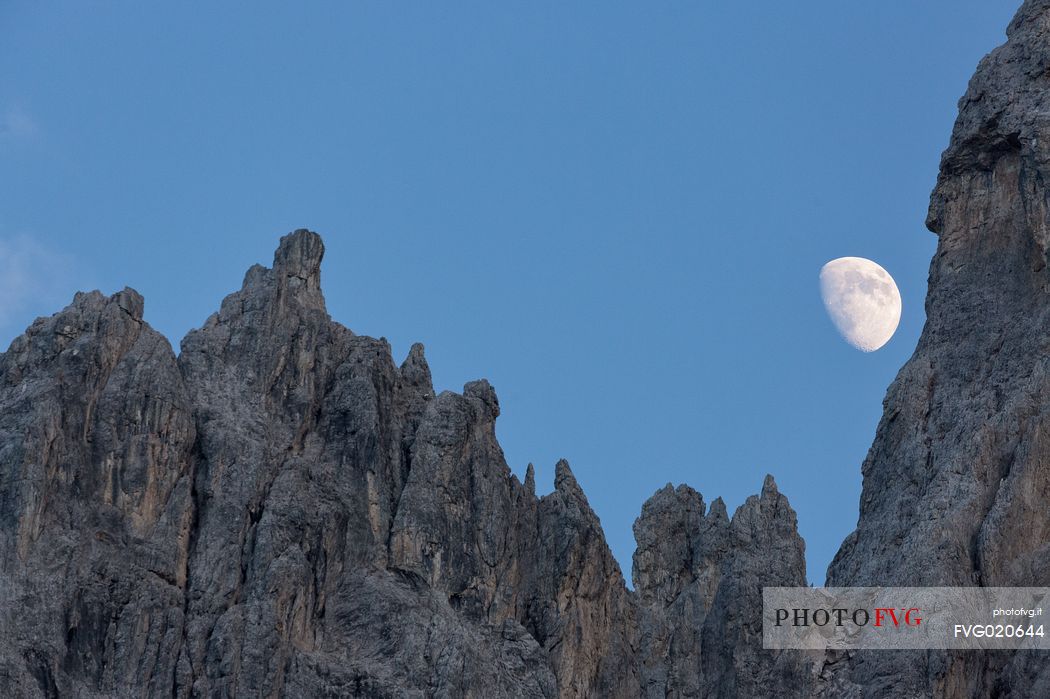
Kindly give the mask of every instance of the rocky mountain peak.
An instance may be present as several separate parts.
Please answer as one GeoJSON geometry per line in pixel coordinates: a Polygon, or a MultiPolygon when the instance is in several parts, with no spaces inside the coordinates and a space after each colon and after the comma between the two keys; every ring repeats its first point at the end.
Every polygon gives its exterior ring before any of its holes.
{"type": "Polygon", "coordinates": [[[767,474],[764,479],[761,494],[763,498],[774,498],[780,494],[774,478],[772,474],[767,474]]]}
{"type": "Polygon", "coordinates": [[[324,246],[318,235],[301,229],[281,239],[271,269],[256,264],[202,327],[187,334],[179,357],[142,319],[143,299],[135,292],[78,294],[70,308],[37,322],[0,359],[0,592],[17,603],[0,609],[0,693],[9,696],[106,696],[121,692],[179,696],[400,696],[442,689],[448,696],[631,697],[666,692],[695,696],[714,681],[746,686],[766,671],[760,656],[733,661],[734,649],[714,638],[736,639],[756,613],[749,585],[758,580],[804,581],[804,571],[767,553],[772,541],[791,547],[797,535],[778,525],[761,541],[733,537],[720,499],[705,518],[701,496],[686,486],[661,490],[644,508],[638,532],[637,593],[628,590],[593,510],[566,460],[557,462],[553,492],[537,497],[535,470],[530,464],[523,485],[511,472],[494,433],[501,407],[494,387],[484,378],[436,396],[422,344],[414,344],[399,368],[386,341],[355,335],[328,317],[319,285],[324,246]]]}
{"type": "Polygon", "coordinates": [[[117,305],[135,321],[140,321],[143,319],[144,307],[144,299],[136,290],[126,287],[121,291],[114,295],[112,299],[117,305]]]}
{"type": "Polygon", "coordinates": [[[769,585],[806,585],[804,545],[795,528],[795,513],[768,476],[760,496],[751,496],[729,519],[722,498],[717,498],[705,514],[703,495],[686,485],[665,485],[646,502],[633,528],[638,545],[633,560],[633,577],[640,604],[639,625],[643,646],[649,650],[643,662],[643,676],[652,696],[766,696],[771,682],[782,681],[801,697],[812,690],[810,667],[804,658],[789,653],[779,656],[749,644],[745,639],[759,632],[757,621],[740,610],[761,608],[761,587],[769,585]]]}
{"type": "Polygon", "coordinates": [[[499,400],[494,389],[486,379],[475,380],[464,385],[463,394],[464,396],[478,399],[484,407],[486,414],[490,419],[495,420],[500,414],[499,400]]]}
{"type": "Polygon", "coordinates": [[[320,267],[324,256],[325,248],[321,236],[306,229],[299,229],[282,237],[274,256],[273,268],[276,273],[290,280],[289,285],[294,287],[301,283],[308,289],[316,291],[320,289],[320,267]]]}
{"type": "Polygon", "coordinates": [[[526,492],[530,495],[535,496],[536,492],[535,471],[534,465],[531,462],[527,465],[524,485],[526,492]]]}
{"type": "Polygon", "coordinates": [[[417,342],[412,345],[408,355],[400,367],[400,372],[402,379],[414,386],[423,388],[433,395],[433,386],[430,368],[425,356],[423,344],[417,342]]]}
{"type": "Polygon", "coordinates": [[[568,461],[564,459],[560,459],[556,464],[555,471],[555,490],[559,492],[570,494],[581,499],[586,503],[586,499],[581,488],[574,475],[568,461]]]}

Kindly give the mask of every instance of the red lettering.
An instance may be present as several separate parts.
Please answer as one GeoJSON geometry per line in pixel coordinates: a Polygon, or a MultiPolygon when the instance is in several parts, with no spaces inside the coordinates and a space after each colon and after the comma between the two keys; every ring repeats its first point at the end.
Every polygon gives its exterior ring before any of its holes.
{"type": "Polygon", "coordinates": [[[899,627],[900,621],[897,616],[895,608],[875,608],[876,622],[873,626],[881,627],[884,620],[884,615],[888,614],[892,623],[895,627],[899,627]]]}

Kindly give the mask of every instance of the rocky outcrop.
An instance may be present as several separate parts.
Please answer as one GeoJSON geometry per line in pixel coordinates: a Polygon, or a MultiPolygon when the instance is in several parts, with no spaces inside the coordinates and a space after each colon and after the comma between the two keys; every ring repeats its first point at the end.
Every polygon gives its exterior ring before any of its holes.
{"type": "Polygon", "coordinates": [[[0,359],[0,589],[3,593],[0,692],[5,696],[204,696],[543,697],[734,696],[781,676],[802,682],[809,672],[799,658],[762,653],[758,613],[762,584],[805,584],[802,550],[792,511],[771,480],[730,519],[719,501],[706,515],[701,497],[685,487],[658,492],[637,524],[636,593],[628,590],[588,501],[566,462],[558,463],[553,493],[538,497],[531,465],[523,484],[510,472],[494,433],[500,402],[484,379],[436,396],[421,344],[397,367],[386,341],[359,336],[328,318],[319,278],[324,245],[316,234],[300,230],[282,239],[271,268],[253,267],[215,315],[184,339],[179,357],[142,319],[143,299],[129,289],[112,297],[81,293],[65,311],[36,323],[0,359]]]}
{"type": "MultiPolygon", "coordinates": [[[[914,354],[889,389],[875,441],[863,465],[864,484],[857,529],[843,545],[828,571],[828,584],[1050,586],[1050,512],[1045,505],[1050,489],[1050,344],[1048,179],[1050,170],[1050,1],[1028,0],[1008,28],[1008,42],[983,59],[959,106],[959,114],[931,201],[927,224],[939,239],[930,270],[926,325],[914,354]]],[[[1050,696],[1050,671],[1040,654],[861,653],[851,658],[831,658],[825,671],[832,696],[1050,696]]]]}
{"type": "Polygon", "coordinates": [[[143,300],[136,292],[126,290],[108,298],[96,293],[78,294],[71,306],[51,318],[38,320],[0,356],[0,600],[0,694],[7,696],[107,695],[129,684],[150,695],[170,694],[175,660],[182,642],[189,539],[192,531],[195,424],[188,393],[168,342],[142,321],[143,300]]]}
{"type": "Polygon", "coordinates": [[[752,496],[729,518],[722,499],[716,499],[707,513],[702,496],[688,486],[665,487],[646,503],[634,528],[638,546],[634,558],[634,582],[639,601],[645,697],[658,697],[803,695],[812,688],[812,672],[807,659],[798,653],[763,651],[761,621],[754,612],[761,609],[763,586],[806,586],[804,543],[797,534],[795,514],[771,477],[767,476],[760,496],[752,496]]]}

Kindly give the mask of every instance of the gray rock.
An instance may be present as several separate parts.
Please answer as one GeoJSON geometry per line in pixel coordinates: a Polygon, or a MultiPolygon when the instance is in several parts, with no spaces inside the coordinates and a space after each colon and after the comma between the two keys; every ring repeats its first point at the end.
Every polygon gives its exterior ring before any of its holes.
{"type": "Polygon", "coordinates": [[[78,294],[71,305],[51,318],[38,320],[0,356],[0,600],[0,692],[5,696],[113,696],[130,684],[147,694],[170,694],[182,635],[188,544],[191,536],[194,424],[189,397],[168,342],[142,321],[142,297],[129,289],[107,298],[98,293],[78,294]]]}
{"type": "Polygon", "coordinates": [[[0,357],[0,590],[11,603],[0,608],[0,692],[5,696],[202,696],[544,697],[727,696],[764,691],[761,683],[806,671],[798,658],[766,654],[753,644],[761,584],[805,584],[802,550],[793,512],[771,481],[730,520],[719,500],[706,516],[701,496],[685,487],[659,492],[646,506],[637,526],[636,593],[628,591],[593,510],[565,460],[557,464],[554,492],[539,497],[531,464],[523,485],[509,470],[494,433],[500,405],[493,387],[484,379],[436,396],[421,344],[397,368],[386,341],[357,336],[328,317],[319,281],[324,245],[314,233],[298,231],[282,239],[270,269],[256,265],[204,326],[186,336],[177,360],[166,341],[142,321],[143,300],[135,292],[79,294],[69,309],[36,323],[0,357]]]}
{"type": "MultiPolygon", "coordinates": [[[[1047,348],[1050,344],[1047,180],[1050,164],[1050,1],[1028,0],[1008,28],[1008,42],[982,60],[959,106],[959,114],[931,200],[927,225],[939,238],[930,270],[926,325],[914,354],[888,390],[875,441],[863,465],[864,483],[857,529],[844,544],[828,570],[828,584],[1050,586],[1050,512],[1045,505],[1050,486],[1050,386],[1047,348]]],[[[848,658],[830,657],[825,674],[831,696],[1046,696],[1050,691],[1050,670],[1041,654],[858,653],[848,658]]]]}
{"type": "Polygon", "coordinates": [[[723,697],[785,695],[805,696],[813,685],[813,658],[794,651],[776,652],[762,650],[761,611],[763,586],[806,586],[804,544],[796,530],[796,515],[770,475],[766,477],[761,496],[751,496],[729,520],[724,504],[717,498],[707,513],[701,495],[684,484],[675,489],[669,484],[647,502],[634,528],[638,546],[634,558],[634,581],[639,600],[642,661],[645,697],[723,697]]]}

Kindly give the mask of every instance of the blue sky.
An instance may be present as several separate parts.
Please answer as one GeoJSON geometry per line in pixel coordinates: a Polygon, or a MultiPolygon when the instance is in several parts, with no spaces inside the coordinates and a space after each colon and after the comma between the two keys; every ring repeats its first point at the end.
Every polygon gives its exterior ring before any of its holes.
{"type": "Polygon", "coordinates": [[[439,391],[486,376],[501,396],[498,436],[515,473],[534,461],[540,491],[551,490],[556,459],[569,459],[629,580],[633,523],[645,499],[666,482],[691,484],[710,501],[721,494],[732,511],[772,472],[797,511],[812,580],[820,584],[835,550],[856,523],[862,462],[873,437],[886,388],[912,351],[921,328],[928,266],[937,241],[923,226],[929,194],[966,83],[981,56],[1000,43],[1017,2],[955,0],[951,2],[437,3],[198,4],[6,2],[0,5],[0,345],[5,347],[35,317],[59,310],[77,289],[134,287],[146,296],[146,318],[174,342],[205,320],[253,262],[269,263],[278,237],[303,226],[324,234],[328,250],[322,279],[332,316],[357,332],[389,338],[399,363],[413,341],[424,341],[439,391]],[[898,334],[881,351],[864,355],[838,338],[820,303],[817,274],[826,260],[845,255],[873,258],[896,278],[905,304],[898,334]]]}

